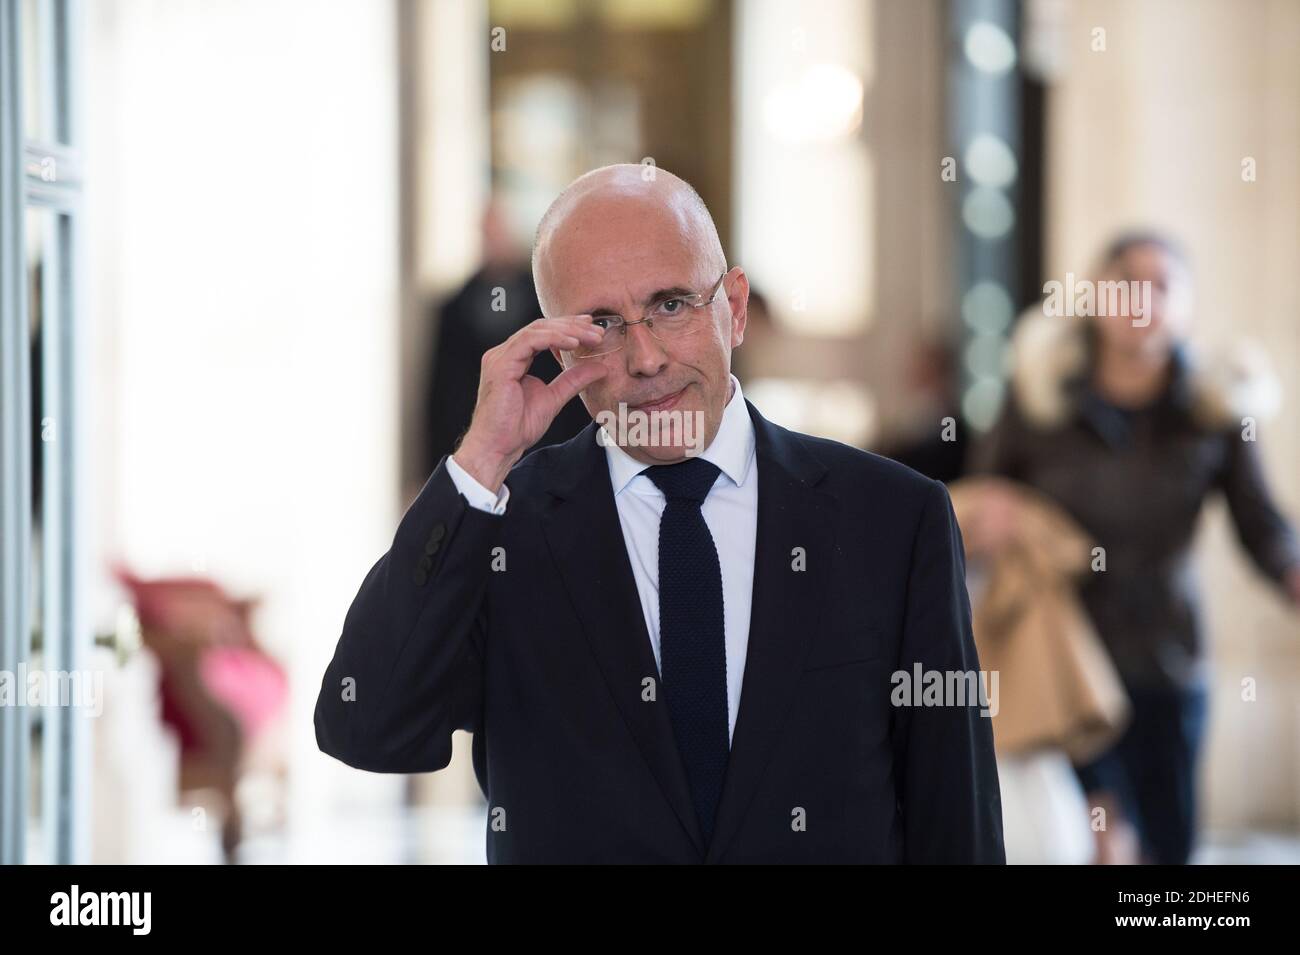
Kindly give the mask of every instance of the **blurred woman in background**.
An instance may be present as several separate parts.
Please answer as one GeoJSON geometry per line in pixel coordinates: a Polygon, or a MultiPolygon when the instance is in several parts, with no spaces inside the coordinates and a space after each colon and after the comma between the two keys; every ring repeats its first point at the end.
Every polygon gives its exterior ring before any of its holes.
{"type": "MultiPolygon", "coordinates": [[[[1092,538],[1098,549],[1080,596],[1119,673],[1132,704],[1132,721],[1117,743],[1092,762],[1076,768],[1092,805],[1117,809],[1137,830],[1144,862],[1186,864],[1192,851],[1196,817],[1196,771],[1206,723],[1208,682],[1192,550],[1196,522],[1205,499],[1218,490],[1225,496],[1238,536],[1256,566],[1300,606],[1300,552],[1295,535],[1271,500],[1258,460],[1253,421],[1271,395],[1267,376],[1244,355],[1234,356],[1221,374],[1197,362],[1186,345],[1191,308],[1191,275],[1186,258],[1170,240],[1153,232],[1122,235],[1103,253],[1099,280],[1150,283],[1140,311],[1131,298],[1120,314],[1075,318],[1040,314],[1023,321],[1016,331],[1011,395],[999,423],[975,453],[974,469],[1027,484],[1056,501],[1092,538]]],[[[1111,822],[1098,836],[1099,861],[1117,861],[1109,834],[1123,829],[1111,822]]],[[[1016,521],[1010,500],[996,509],[1006,522],[1016,521]]]]}

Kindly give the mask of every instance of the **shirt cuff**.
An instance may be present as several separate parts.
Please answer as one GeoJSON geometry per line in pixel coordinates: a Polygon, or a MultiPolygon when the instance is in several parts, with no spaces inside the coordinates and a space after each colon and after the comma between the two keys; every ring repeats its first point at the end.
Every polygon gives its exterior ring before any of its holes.
{"type": "Polygon", "coordinates": [[[499,493],[494,494],[471,476],[449,455],[446,460],[446,468],[457,490],[471,506],[476,509],[497,515],[504,514],[509,497],[509,488],[503,484],[499,493]]]}

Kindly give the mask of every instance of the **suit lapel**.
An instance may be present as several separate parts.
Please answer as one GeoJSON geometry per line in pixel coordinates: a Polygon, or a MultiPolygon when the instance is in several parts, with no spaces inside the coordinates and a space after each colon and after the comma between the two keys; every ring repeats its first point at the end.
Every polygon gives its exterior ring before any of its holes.
{"type": "Polygon", "coordinates": [[[642,700],[643,680],[659,678],[610,483],[604,449],[597,445],[594,422],[570,442],[552,478],[549,491],[553,499],[542,518],[542,527],[556,565],[583,626],[584,633],[617,706],[660,787],[699,851],[703,851],[703,839],[693,806],[686,774],[676,747],[664,695],[657,691],[655,703],[642,700]]]}
{"type": "Polygon", "coordinates": [[[739,713],[713,837],[705,861],[718,862],[742,822],[785,721],[801,672],[809,638],[820,622],[827,563],[834,558],[836,500],[814,487],[827,470],[788,432],[769,423],[747,402],[755,429],[758,470],[758,508],[750,631],[739,713]],[[794,570],[795,548],[801,548],[807,562],[806,570],[794,570]]]}
{"type": "MultiPolygon", "coordinates": [[[[758,471],[758,509],[750,629],[741,703],[712,842],[705,861],[718,861],[741,824],[780,733],[800,677],[808,641],[820,621],[827,562],[834,558],[836,501],[815,487],[827,470],[786,431],[767,421],[746,401],[755,430],[758,471]],[[808,569],[793,570],[794,548],[803,548],[808,569]]],[[[548,485],[552,501],[540,520],[548,546],[611,694],[662,791],[698,850],[704,851],[704,844],[662,692],[657,703],[642,702],[642,680],[658,675],[608,475],[605,453],[596,440],[594,423],[570,442],[548,485]]]]}

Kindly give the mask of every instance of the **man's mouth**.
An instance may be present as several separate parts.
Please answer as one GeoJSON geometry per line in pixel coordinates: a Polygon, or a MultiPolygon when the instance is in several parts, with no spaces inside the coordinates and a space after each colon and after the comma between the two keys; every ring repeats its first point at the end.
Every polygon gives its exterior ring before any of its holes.
{"type": "Polygon", "coordinates": [[[631,410],[648,413],[670,409],[682,395],[688,386],[684,386],[677,391],[663,397],[639,404],[629,406],[631,410]]]}

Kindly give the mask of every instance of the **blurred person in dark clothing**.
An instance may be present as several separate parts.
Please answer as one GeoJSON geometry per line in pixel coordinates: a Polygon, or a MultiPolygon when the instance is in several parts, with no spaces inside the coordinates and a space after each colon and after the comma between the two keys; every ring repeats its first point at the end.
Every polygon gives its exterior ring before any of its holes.
{"type": "MultiPolygon", "coordinates": [[[[528,260],[511,237],[500,203],[494,201],[486,209],[482,221],[484,261],[479,270],[439,308],[434,354],[425,397],[426,471],[431,471],[444,456],[451,453],[470,423],[479,385],[479,363],[483,354],[541,315],[528,260]]],[[[590,419],[578,401],[571,401],[558,415],[535,448],[563,442],[585,427],[590,419]]],[[[541,352],[529,372],[548,384],[561,370],[550,352],[541,352]]]]}
{"type": "MultiPolygon", "coordinates": [[[[1223,374],[1195,357],[1184,340],[1190,323],[1191,274],[1185,257],[1172,242],[1156,233],[1135,233],[1119,237],[1102,256],[1101,280],[1151,283],[1146,312],[1073,319],[1039,314],[1022,322],[1015,336],[1013,387],[1001,420],[976,453],[975,467],[1034,487],[1060,503],[1100,547],[1080,595],[1120,674],[1133,706],[1132,723],[1113,748],[1077,770],[1094,806],[1115,806],[1137,826],[1145,860],[1169,865],[1188,862],[1194,842],[1196,773],[1206,723],[1208,678],[1192,546],[1196,522],[1206,499],[1215,491],[1224,494],[1239,539],[1254,564],[1292,602],[1300,606],[1300,552],[1295,535],[1269,494],[1254,441],[1254,418],[1269,395],[1264,372],[1248,365],[1249,352],[1225,357],[1223,374]]],[[[999,507],[1008,526],[1015,524],[1014,506],[999,507]]],[[[1099,858],[1106,859],[1106,835],[1098,832],[1099,858]]]]}
{"type": "Polygon", "coordinates": [[[882,451],[886,455],[934,480],[949,484],[963,476],[969,449],[966,427],[962,421],[955,387],[959,374],[952,348],[942,342],[920,344],[912,354],[909,365],[909,384],[918,396],[915,408],[896,439],[882,451]]]}

